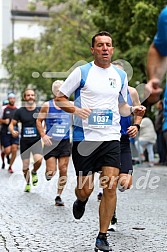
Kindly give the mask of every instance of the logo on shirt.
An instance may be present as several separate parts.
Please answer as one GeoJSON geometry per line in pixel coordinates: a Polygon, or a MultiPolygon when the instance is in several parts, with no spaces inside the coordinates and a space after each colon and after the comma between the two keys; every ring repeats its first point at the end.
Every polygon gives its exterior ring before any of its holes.
{"type": "Polygon", "coordinates": [[[111,87],[116,88],[116,79],[112,78],[109,78],[110,84],[111,87]]]}

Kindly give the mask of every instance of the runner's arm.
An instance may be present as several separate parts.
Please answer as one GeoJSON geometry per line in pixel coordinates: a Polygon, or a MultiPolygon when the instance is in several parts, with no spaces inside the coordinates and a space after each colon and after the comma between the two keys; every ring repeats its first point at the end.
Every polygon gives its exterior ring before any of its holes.
{"type": "Polygon", "coordinates": [[[9,129],[13,137],[18,137],[19,133],[18,131],[14,130],[14,126],[18,123],[16,120],[12,119],[9,125],[9,129]]]}
{"type": "Polygon", "coordinates": [[[142,105],[138,106],[129,106],[128,103],[120,103],[119,106],[119,111],[121,116],[125,117],[130,115],[133,114],[137,115],[142,117],[144,115],[146,108],[143,106],[142,105]]]}
{"type": "MultiPolygon", "coordinates": [[[[139,106],[141,105],[138,93],[136,89],[132,87],[128,87],[132,101],[132,105],[135,106],[139,106]]],[[[142,121],[142,117],[145,115],[143,113],[143,116],[140,115],[139,117],[137,114],[134,114],[134,124],[136,124],[140,125],[141,121],[142,121]]]]}
{"type": "Polygon", "coordinates": [[[55,97],[55,101],[56,105],[66,112],[75,114],[76,115],[82,118],[82,119],[86,119],[90,114],[91,113],[91,109],[87,108],[79,108],[77,107],[68,100],[68,97],[67,97],[62,93],[59,91],[58,95],[55,97]]]}
{"type": "Polygon", "coordinates": [[[42,138],[46,135],[45,131],[45,127],[43,126],[43,122],[44,122],[47,116],[49,108],[49,103],[47,102],[45,102],[41,108],[38,114],[36,122],[36,126],[38,131],[42,138]]]}

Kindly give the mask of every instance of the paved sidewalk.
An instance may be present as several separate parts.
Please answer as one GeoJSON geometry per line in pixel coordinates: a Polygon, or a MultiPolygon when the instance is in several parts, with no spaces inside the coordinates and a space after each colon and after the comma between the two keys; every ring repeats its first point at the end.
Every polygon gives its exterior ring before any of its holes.
{"type": "MultiPolygon", "coordinates": [[[[94,251],[94,245],[96,236],[98,232],[98,208],[99,202],[97,202],[98,184],[98,176],[96,176],[95,183],[95,189],[88,202],[85,213],[82,219],[78,221],[73,218],[72,211],[72,204],[75,199],[74,190],[76,183],[75,175],[72,163],[70,161],[68,182],[63,195],[63,199],[65,203],[65,207],[58,207],[54,206],[54,201],[58,175],[55,176],[51,181],[47,182],[44,176],[45,165],[43,164],[39,172],[39,181],[38,186],[33,188],[31,193],[25,193],[24,188],[25,184],[21,170],[21,162],[18,156],[14,166],[15,174],[9,174],[6,165],[6,170],[0,170],[0,197],[1,201],[0,214],[0,252],[45,252],[90,252],[94,251]]],[[[117,231],[110,236],[109,240],[113,245],[113,252],[163,252],[167,251],[167,194],[166,190],[167,180],[167,167],[161,167],[145,168],[136,166],[134,169],[134,185],[132,189],[123,193],[118,191],[118,197],[117,214],[118,220],[117,231]]]]}

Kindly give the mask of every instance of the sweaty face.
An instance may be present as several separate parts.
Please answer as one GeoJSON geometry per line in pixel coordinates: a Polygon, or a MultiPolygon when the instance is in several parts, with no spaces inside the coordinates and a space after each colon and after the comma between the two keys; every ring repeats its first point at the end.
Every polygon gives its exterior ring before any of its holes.
{"type": "Polygon", "coordinates": [[[27,90],[25,93],[24,98],[27,103],[32,104],[35,102],[35,94],[33,90],[27,90]]]}
{"type": "Polygon", "coordinates": [[[111,58],[113,54],[114,50],[114,48],[112,46],[112,39],[108,36],[97,36],[95,39],[94,47],[91,48],[91,51],[94,56],[94,61],[97,66],[105,68],[109,67],[111,62],[111,58]]]}

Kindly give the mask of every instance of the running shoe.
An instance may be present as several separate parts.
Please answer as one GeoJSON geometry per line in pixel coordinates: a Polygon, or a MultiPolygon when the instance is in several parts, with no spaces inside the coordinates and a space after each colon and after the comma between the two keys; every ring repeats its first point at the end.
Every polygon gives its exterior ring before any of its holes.
{"type": "Polygon", "coordinates": [[[85,206],[88,200],[88,199],[83,202],[77,199],[74,203],[73,206],[73,214],[75,218],[76,219],[80,219],[83,215],[85,211],[85,206]]]}
{"type": "Polygon", "coordinates": [[[50,181],[51,180],[53,176],[51,175],[47,175],[49,174],[45,173],[45,177],[47,181],[50,181]]]}
{"type": "Polygon", "coordinates": [[[13,173],[14,172],[11,166],[10,166],[8,170],[9,173],[13,173]]]}
{"type": "Polygon", "coordinates": [[[32,174],[32,182],[33,186],[36,186],[38,182],[38,180],[37,173],[35,172],[30,173],[32,174]]]}
{"type": "Polygon", "coordinates": [[[57,196],[55,199],[55,205],[58,206],[64,206],[64,202],[62,200],[60,196],[57,196]]]}
{"type": "Polygon", "coordinates": [[[124,192],[126,190],[124,186],[122,186],[119,182],[117,186],[117,187],[120,192],[124,192]]]}
{"type": "Polygon", "coordinates": [[[109,244],[107,240],[107,235],[98,235],[97,239],[96,237],[95,248],[95,252],[98,252],[98,250],[108,252],[108,251],[112,251],[112,249],[109,244]]]}
{"type": "Polygon", "coordinates": [[[115,232],[116,231],[116,227],[117,221],[116,213],[114,210],[114,214],[111,220],[111,223],[108,229],[108,231],[115,232]]]}
{"type": "Polygon", "coordinates": [[[27,184],[25,188],[24,192],[30,192],[31,190],[31,185],[29,184],[27,184]]]}
{"type": "Polygon", "coordinates": [[[102,195],[103,195],[102,192],[99,192],[98,196],[97,194],[97,200],[100,201],[101,201],[102,195]]]}
{"type": "Polygon", "coordinates": [[[5,162],[3,162],[1,168],[1,169],[5,169],[5,162]]]}
{"type": "Polygon", "coordinates": [[[111,221],[111,224],[117,224],[117,222],[116,211],[114,211],[114,214],[111,221]]]}
{"type": "Polygon", "coordinates": [[[7,160],[7,163],[10,164],[10,159],[9,155],[6,156],[7,160]]]}

